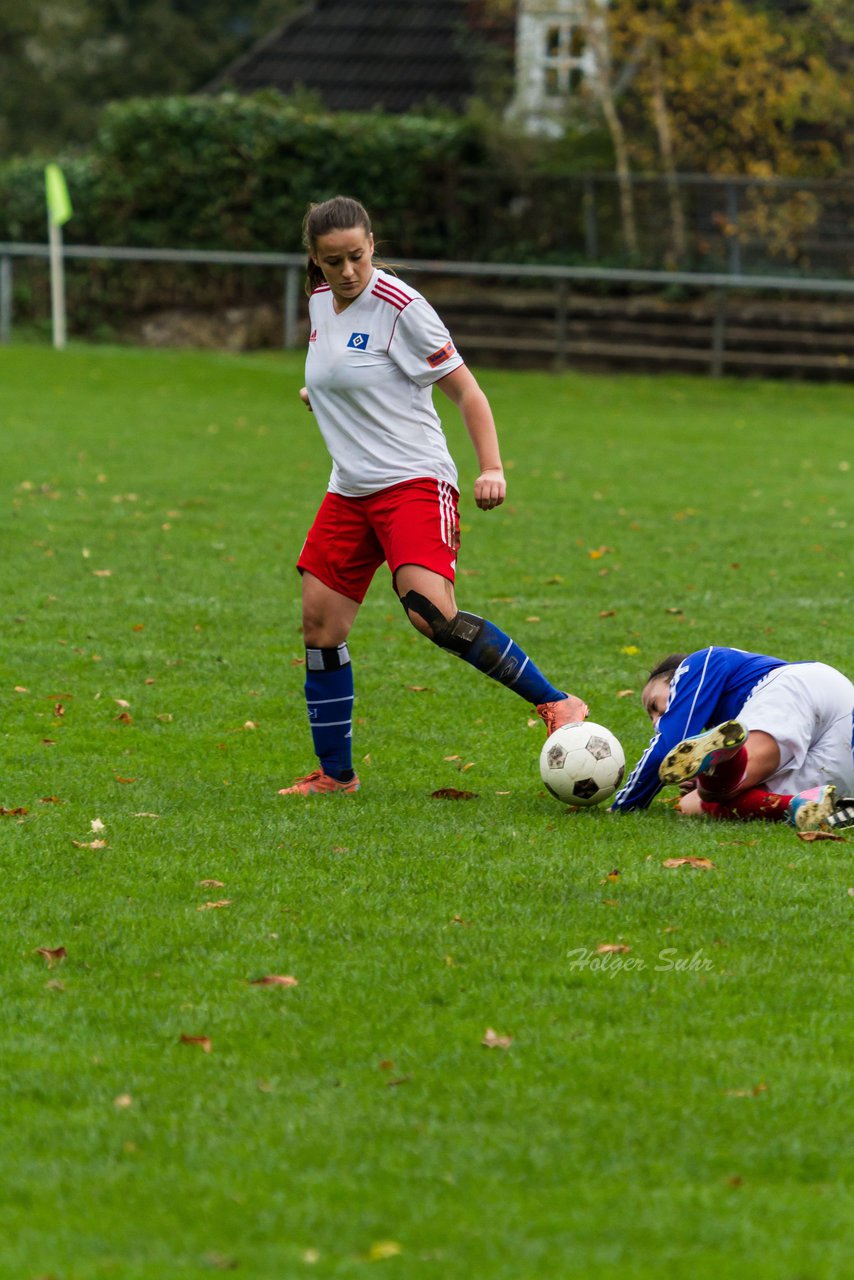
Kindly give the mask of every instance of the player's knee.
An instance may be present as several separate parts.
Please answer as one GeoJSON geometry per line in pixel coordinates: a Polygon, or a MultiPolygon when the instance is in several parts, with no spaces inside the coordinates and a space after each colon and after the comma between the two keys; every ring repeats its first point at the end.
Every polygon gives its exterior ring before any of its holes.
{"type": "Polygon", "coordinates": [[[465,655],[479,635],[485,621],[479,616],[458,610],[452,618],[446,618],[432,601],[415,591],[410,591],[401,597],[401,602],[412,624],[439,647],[461,656],[465,655]]]}

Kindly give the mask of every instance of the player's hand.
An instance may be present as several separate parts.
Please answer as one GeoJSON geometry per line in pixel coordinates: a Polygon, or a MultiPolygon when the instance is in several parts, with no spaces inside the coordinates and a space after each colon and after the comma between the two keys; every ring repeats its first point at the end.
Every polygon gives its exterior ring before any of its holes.
{"type": "Polygon", "coordinates": [[[310,412],[313,412],[307,387],[304,386],[300,389],[299,394],[300,398],[310,412]]]}
{"type": "Polygon", "coordinates": [[[506,495],[506,483],[503,470],[497,468],[483,471],[475,481],[474,494],[476,505],[483,510],[489,510],[502,504],[506,495]]]}

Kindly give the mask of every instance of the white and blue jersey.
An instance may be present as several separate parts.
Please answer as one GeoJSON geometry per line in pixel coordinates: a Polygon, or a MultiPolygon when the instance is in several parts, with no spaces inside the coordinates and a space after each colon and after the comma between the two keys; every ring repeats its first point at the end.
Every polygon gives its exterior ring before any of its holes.
{"type": "Polygon", "coordinates": [[[686,656],[671,680],[667,705],[647,748],[616,797],[611,809],[617,811],[627,811],[647,807],[663,785],[659,778],[659,768],[666,756],[682,741],[726,720],[736,719],[753,691],[775,669],[789,665],[784,660],[728,647],[712,646],[686,656]]]}

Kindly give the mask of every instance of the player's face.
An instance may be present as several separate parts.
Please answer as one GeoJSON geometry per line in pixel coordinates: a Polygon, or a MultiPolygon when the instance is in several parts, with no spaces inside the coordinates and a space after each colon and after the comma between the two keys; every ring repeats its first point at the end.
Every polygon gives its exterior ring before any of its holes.
{"type": "Polygon", "coordinates": [[[359,296],[366,286],[373,271],[372,258],[374,247],[373,236],[365,232],[363,226],[350,229],[333,231],[317,237],[312,258],[323,274],[333,293],[337,309],[341,310],[359,296]]]}
{"type": "Polygon", "coordinates": [[[670,683],[663,677],[657,677],[647,683],[642,693],[642,700],[644,708],[653,724],[657,728],[658,722],[666,707],[669,695],[670,683]]]}

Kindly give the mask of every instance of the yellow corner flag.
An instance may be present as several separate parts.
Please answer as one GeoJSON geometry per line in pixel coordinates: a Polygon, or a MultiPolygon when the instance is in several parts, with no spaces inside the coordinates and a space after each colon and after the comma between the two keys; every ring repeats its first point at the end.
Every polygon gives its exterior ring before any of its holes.
{"type": "Polygon", "coordinates": [[[52,163],[45,167],[45,180],[48,214],[50,223],[59,228],[71,218],[73,210],[64,176],[59,166],[52,163]]]}

